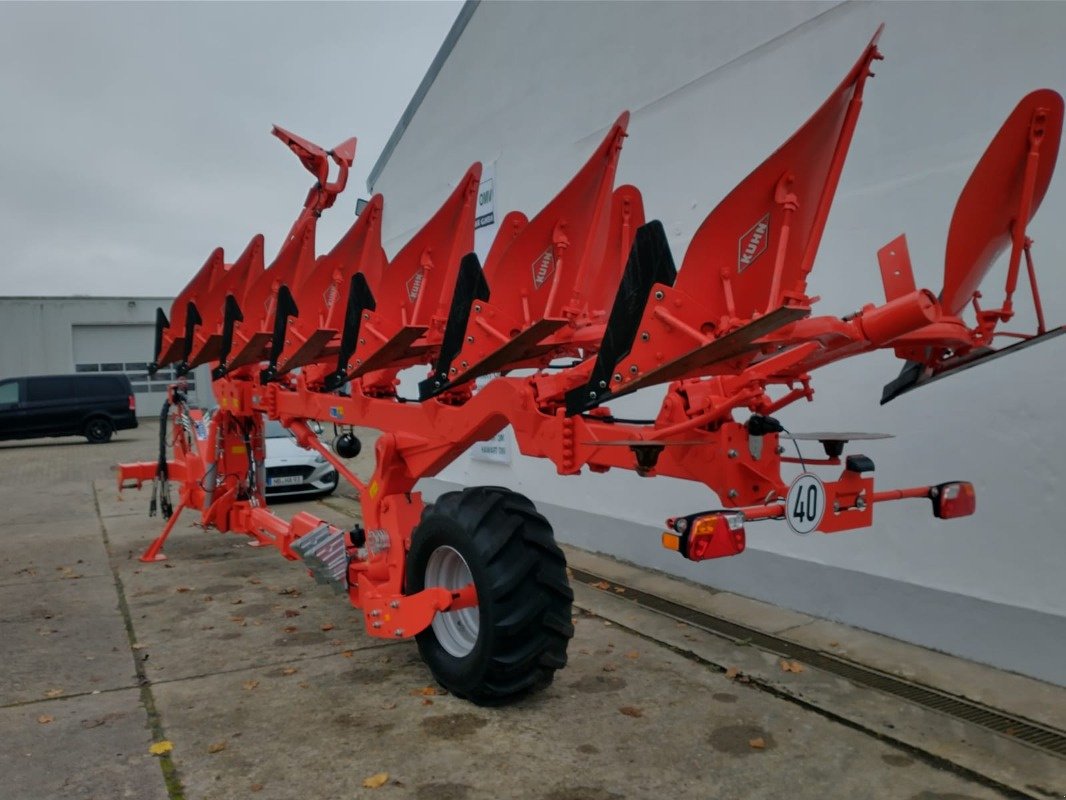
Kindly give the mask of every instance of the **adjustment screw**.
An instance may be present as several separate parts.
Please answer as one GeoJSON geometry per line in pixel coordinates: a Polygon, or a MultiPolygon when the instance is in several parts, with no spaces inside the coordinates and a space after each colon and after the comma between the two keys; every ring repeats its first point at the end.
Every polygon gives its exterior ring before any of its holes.
{"type": "Polygon", "coordinates": [[[728,493],[728,497],[731,499],[737,498],[738,494],[737,490],[734,489],[730,489],[728,493]]]}
{"type": "Polygon", "coordinates": [[[736,450],[735,449],[731,449],[727,452],[728,458],[732,459],[736,458],[738,454],[736,450]]]}

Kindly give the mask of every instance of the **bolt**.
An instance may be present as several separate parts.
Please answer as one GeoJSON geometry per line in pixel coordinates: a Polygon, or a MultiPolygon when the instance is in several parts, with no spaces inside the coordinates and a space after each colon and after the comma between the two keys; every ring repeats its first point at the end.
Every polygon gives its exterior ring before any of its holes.
{"type": "Polygon", "coordinates": [[[614,381],[617,382],[621,382],[622,380],[622,376],[619,372],[614,375],[614,381]]]}
{"type": "Polygon", "coordinates": [[[727,454],[730,459],[734,459],[736,458],[738,454],[736,450],[735,449],[731,449],[729,450],[728,450],[727,454]]]}
{"type": "Polygon", "coordinates": [[[462,361],[461,363],[461,367],[465,369],[466,368],[468,367],[468,362],[466,361],[462,361]]]}
{"type": "Polygon", "coordinates": [[[635,365],[631,365],[629,369],[630,373],[635,375],[638,371],[638,367],[635,365]]]}
{"type": "Polygon", "coordinates": [[[866,502],[863,497],[859,496],[856,500],[856,509],[863,510],[866,506],[866,502]]]}
{"type": "Polygon", "coordinates": [[[782,453],[783,455],[785,451],[785,447],[779,445],[776,449],[777,454],[781,455],[782,453]]]}
{"type": "Polygon", "coordinates": [[[590,391],[589,394],[590,399],[596,399],[597,395],[598,394],[594,391],[590,391]]]}
{"type": "Polygon", "coordinates": [[[728,497],[731,499],[737,498],[738,494],[737,490],[734,489],[730,489],[728,493],[728,497]]]}
{"type": "Polygon", "coordinates": [[[598,384],[599,388],[603,389],[607,387],[607,382],[604,380],[600,380],[598,384]]]}
{"type": "Polygon", "coordinates": [[[650,340],[650,334],[646,331],[645,331],[641,333],[641,337],[642,341],[646,341],[645,342],[650,340]]]}
{"type": "Polygon", "coordinates": [[[360,338],[359,340],[359,344],[361,345],[365,345],[365,338],[360,338]]]}
{"type": "Polygon", "coordinates": [[[449,371],[451,375],[452,374],[456,374],[457,372],[457,368],[453,367],[451,367],[449,371]]]}
{"type": "Polygon", "coordinates": [[[474,341],[474,337],[472,336],[467,336],[467,342],[469,343],[473,343],[474,341]]]}
{"type": "Polygon", "coordinates": [[[363,318],[365,320],[369,320],[369,313],[364,313],[363,318]]]}
{"type": "Polygon", "coordinates": [[[841,509],[840,510],[840,506],[839,502],[835,501],[834,502],[833,507],[834,513],[839,513],[841,509]]]}
{"type": "Polygon", "coordinates": [[[396,600],[392,600],[389,604],[391,608],[396,609],[400,607],[400,602],[396,600]]]}
{"type": "Polygon", "coordinates": [[[395,636],[400,637],[402,637],[405,631],[401,628],[397,628],[394,632],[395,636]]]}
{"type": "Polygon", "coordinates": [[[481,311],[481,307],[480,305],[476,305],[474,306],[474,310],[476,313],[480,313],[481,311]]]}
{"type": "Polygon", "coordinates": [[[370,616],[373,617],[378,617],[381,615],[381,611],[376,609],[370,612],[370,616]]]}
{"type": "Polygon", "coordinates": [[[662,300],[664,297],[664,293],[661,291],[657,291],[655,294],[655,299],[658,300],[662,300]]]}
{"type": "Polygon", "coordinates": [[[685,519],[679,519],[675,524],[675,530],[679,533],[685,533],[688,527],[688,521],[685,519]]]}
{"type": "Polygon", "coordinates": [[[374,622],[372,626],[373,628],[378,629],[382,627],[382,623],[378,621],[379,622],[374,622]]]}

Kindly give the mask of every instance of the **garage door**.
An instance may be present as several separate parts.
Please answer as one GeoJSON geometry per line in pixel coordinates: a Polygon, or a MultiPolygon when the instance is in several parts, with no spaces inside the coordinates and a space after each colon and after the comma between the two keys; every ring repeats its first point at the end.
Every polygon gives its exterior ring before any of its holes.
{"type": "MultiPolygon", "coordinates": [[[[155,416],[166,398],[167,385],[174,380],[173,369],[161,369],[152,377],[148,377],[146,355],[151,352],[154,339],[154,325],[74,325],[73,332],[74,369],[78,372],[97,372],[124,373],[129,377],[136,396],[138,416],[155,416]]],[[[195,375],[188,375],[190,402],[197,403],[195,375]]]]}

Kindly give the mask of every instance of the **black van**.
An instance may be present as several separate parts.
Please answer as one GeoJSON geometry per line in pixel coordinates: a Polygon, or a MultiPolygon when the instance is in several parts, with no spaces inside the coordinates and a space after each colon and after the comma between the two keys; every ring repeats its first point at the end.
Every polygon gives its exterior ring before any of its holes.
{"type": "Polygon", "coordinates": [[[66,375],[20,377],[0,380],[0,440],[76,435],[85,436],[91,444],[108,442],[115,431],[137,428],[135,399],[129,379],[124,374],[74,374],[66,375]]]}

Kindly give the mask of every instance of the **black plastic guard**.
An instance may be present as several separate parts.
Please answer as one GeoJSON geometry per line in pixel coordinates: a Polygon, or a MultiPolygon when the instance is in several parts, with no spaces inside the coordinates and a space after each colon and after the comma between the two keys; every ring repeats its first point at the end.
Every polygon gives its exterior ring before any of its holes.
{"type": "Polygon", "coordinates": [[[292,316],[299,316],[299,309],[287,285],[283,284],[279,289],[276,301],[274,322],[270,354],[267,367],[260,372],[260,382],[265,384],[277,379],[277,365],[278,357],[284,348],[288,319],[292,316]]]}
{"type": "Polygon", "coordinates": [[[156,314],[154,341],[153,360],[147,365],[148,375],[154,375],[161,366],[158,362],[161,352],[164,331],[170,327],[170,323],[164,311],[161,307],[157,307],[156,314]]]}
{"type": "Polygon", "coordinates": [[[231,295],[227,295],[225,300],[222,339],[219,357],[219,364],[212,372],[212,377],[216,380],[224,377],[228,370],[226,363],[232,348],[234,327],[235,323],[244,320],[242,312],[236,299],[231,295]]]}
{"type": "Polygon", "coordinates": [[[446,390],[449,385],[448,377],[451,364],[461,350],[472,307],[475,300],[488,301],[490,296],[489,289],[477,255],[472,252],[464,256],[460,264],[443,337],[433,374],[419,383],[419,392],[420,400],[426,400],[446,390]]]}
{"type": "Polygon", "coordinates": [[[947,362],[939,369],[934,372],[919,362],[907,361],[897,378],[884,386],[880,404],[883,405],[905,393],[937,381],[946,376],[1013,353],[1066,333],[1066,326],[1060,326],[1044,333],[997,350],[985,349],[962,358],[947,362]]]}
{"type": "Polygon", "coordinates": [[[638,228],[630,252],[589,381],[585,386],[572,390],[566,394],[567,415],[574,415],[593,408],[609,395],[610,380],[618,363],[630,353],[634,341],[652,289],[655,284],[673,285],[677,272],[662,223],[656,219],[638,228]]]}
{"type": "Polygon", "coordinates": [[[175,376],[181,376],[186,374],[191,370],[188,362],[194,340],[195,331],[196,327],[202,323],[202,318],[198,309],[194,302],[189,301],[187,305],[183,346],[181,361],[175,369],[175,376]]]}
{"type": "Polygon", "coordinates": [[[335,391],[348,381],[349,363],[357,345],[363,312],[376,309],[376,302],[363,273],[358,272],[351,277],[336,370],[325,379],[324,386],[327,391],[335,391]]]}

